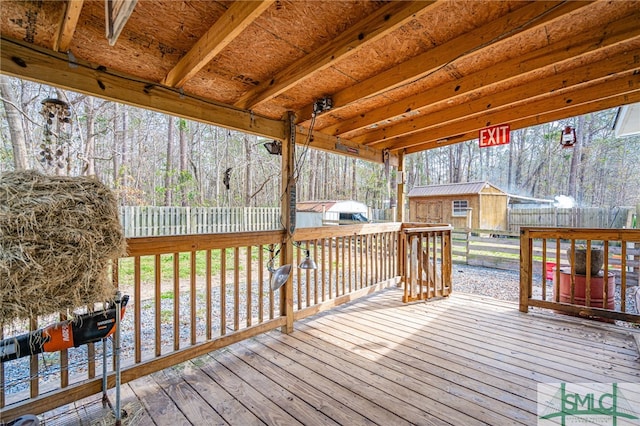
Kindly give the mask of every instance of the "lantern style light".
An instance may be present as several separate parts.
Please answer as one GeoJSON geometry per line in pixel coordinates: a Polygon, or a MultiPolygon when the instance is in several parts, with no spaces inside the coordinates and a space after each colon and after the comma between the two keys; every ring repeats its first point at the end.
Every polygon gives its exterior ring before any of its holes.
{"type": "Polygon", "coordinates": [[[577,141],[575,128],[570,126],[566,126],[561,132],[560,141],[562,148],[570,148],[574,146],[577,141]]]}

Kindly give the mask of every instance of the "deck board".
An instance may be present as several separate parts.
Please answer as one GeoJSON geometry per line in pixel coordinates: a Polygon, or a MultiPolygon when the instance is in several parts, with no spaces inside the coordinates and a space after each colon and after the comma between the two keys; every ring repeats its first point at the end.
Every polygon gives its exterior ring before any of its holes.
{"type": "Polygon", "coordinates": [[[263,356],[267,356],[273,364],[278,366],[292,374],[303,384],[312,383],[311,387],[326,395],[323,403],[337,407],[344,406],[359,415],[353,417],[355,421],[359,417],[368,419],[361,424],[396,424],[401,425],[409,423],[393,413],[381,407],[371,400],[353,393],[346,388],[337,385],[335,381],[321,374],[309,369],[298,360],[305,357],[300,352],[287,345],[283,345],[278,341],[269,336],[265,336],[243,344],[249,345],[263,356]]]}
{"type": "Polygon", "coordinates": [[[210,406],[224,418],[232,418],[240,424],[249,426],[254,425],[260,425],[264,424],[232,395],[223,388],[219,383],[218,375],[215,368],[212,367],[208,361],[208,357],[202,357],[183,364],[185,367],[181,372],[186,381],[198,392],[203,396],[210,406]]]}
{"type": "MultiPolygon", "coordinates": [[[[278,384],[288,391],[293,395],[305,395],[304,402],[320,413],[325,414],[324,418],[328,419],[327,424],[331,423],[346,424],[350,422],[360,424],[368,424],[368,419],[330,395],[302,380],[297,376],[288,371],[298,365],[292,361],[285,366],[278,362],[281,357],[266,347],[254,343],[253,345],[239,345],[231,348],[230,352],[263,374],[269,377],[277,378],[278,384]]],[[[323,388],[330,391],[336,387],[332,386],[323,388]]],[[[314,378],[313,383],[318,383],[317,379],[314,378]]],[[[275,383],[270,387],[277,387],[275,383]]],[[[301,369],[298,373],[304,373],[301,369]]]]}
{"type": "Polygon", "coordinates": [[[162,371],[152,374],[153,378],[164,391],[190,423],[195,424],[212,425],[225,424],[223,418],[209,405],[207,396],[199,393],[188,383],[184,379],[181,374],[185,367],[184,363],[174,368],[168,368],[162,371]]]}
{"type": "Polygon", "coordinates": [[[388,289],[295,323],[295,332],[288,335],[272,331],[123,385],[123,395],[126,401],[138,400],[143,407],[136,424],[167,426],[213,424],[246,425],[269,424],[342,425],[425,425],[536,424],[537,383],[640,382],[640,358],[635,341],[637,330],[536,310],[527,314],[519,313],[517,304],[458,293],[444,299],[403,304],[400,290],[388,289]]]}

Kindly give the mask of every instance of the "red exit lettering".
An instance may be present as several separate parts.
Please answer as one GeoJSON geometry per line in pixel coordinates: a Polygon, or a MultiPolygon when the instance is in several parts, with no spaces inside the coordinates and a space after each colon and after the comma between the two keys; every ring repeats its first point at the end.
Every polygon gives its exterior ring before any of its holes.
{"type": "Polygon", "coordinates": [[[479,134],[479,147],[485,147],[509,144],[510,140],[510,124],[504,124],[480,129],[479,134]]]}

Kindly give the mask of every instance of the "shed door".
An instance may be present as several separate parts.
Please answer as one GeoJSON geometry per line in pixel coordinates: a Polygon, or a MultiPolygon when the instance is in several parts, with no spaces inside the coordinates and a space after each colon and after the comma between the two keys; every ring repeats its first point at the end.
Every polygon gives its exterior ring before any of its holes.
{"type": "Polygon", "coordinates": [[[442,214],[442,201],[433,201],[428,203],[428,212],[427,223],[443,223],[442,214]]]}
{"type": "Polygon", "coordinates": [[[417,203],[416,207],[416,219],[418,222],[435,223],[442,223],[442,201],[430,201],[426,202],[417,203]]]}

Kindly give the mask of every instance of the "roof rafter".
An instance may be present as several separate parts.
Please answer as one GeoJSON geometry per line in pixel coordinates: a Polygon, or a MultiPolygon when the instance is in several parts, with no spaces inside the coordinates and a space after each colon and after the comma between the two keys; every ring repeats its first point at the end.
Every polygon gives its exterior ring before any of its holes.
{"type": "Polygon", "coordinates": [[[249,133],[276,139],[284,139],[284,122],[264,117],[192,96],[185,96],[174,89],[127,75],[111,72],[103,67],[96,67],[83,61],[76,60],[77,67],[70,67],[67,55],[31,45],[25,42],[2,37],[0,44],[0,61],[3,73],[17,77],[47,84],[110,100],[121,102],[210,124],[217,125],[249,133]]]}
{"type": "Polygon", "coordinates": [[[424,92],[407,97],[401,100],[378,108],[350,119],[346,119],[336,124],[322,128],[323,132],[336,135],[341,135],[370,126],[393,117],[399,117],[444,100],[451,98],[452,94],[460,96],[487,86],[487,82],[496,81],[503,81],[515,78],[532,71],[563,61],[569,60],[595,50],[615,45],[633,37],[640,37],[640,13],[636,13],[623,19],[602,27],[600,31],[596,32],[589,30],[531,52],[493,66],[462,77],[424,92]]]}
{"type": "Polygon", "coordinates": [[[243,1],[233,2],[224,14],[193,46],[168,73],[162,83],[172,87],[181,87],[217,55],[269,7],[273,4],[275,0],[267,0],[263,1],[243,1]]]}
{"type": "Polygon", "coordinates": [[[450,136],[477,130],[489,126],[537,115],[545,112],[563,109],[570,105],[575,105],[634,91],[640,89],[640,74],[634,71],[630,71],[619,75],[610,76],[583,84],[575,85],[568,89],[559,90],[552,95],[542,96],[534,100],[524,100],[518,103],[503,107],[491,112],[462,118],[439,126],[435,126],[404,136],[389,139],[372,146],[376,148],[398,150],[422,144],[426,141],[446,139],[450,136]]]}
{"type": "MultiPolygon", "coordinates": [[[[512,131],[577,116],[589,113],[595,111],[599,111],[633,103],[640,102],[640,89],[630,92],[576,105],[572,105],[561,109],[511,121],[509,124],[512,131]]],[[[402,150],[407,154],[420,152],[429,149],[433,149],[476,139],[478,139],[478,130],[472,130],[444,140],[430,140],[402,150]]]]}
{"type": "MultiPolygon", "coordinates": [[[[631,45],[612,53],[595,62],[590,62],[585,65],[567,69],[562,72],[555,72],[557,66],[546,67],[547,76],[519,80],[519,85],[506,90],[488,94],[488,90],[476,92],[473,99],[460,99],[460,103],[439,111],[432,111],[427,114],[419,114],[410,119],[385,127],[379,128],[358,137],[350,138],[353,142],[369,145],[377,143],[393,137],[405,135],[431,127],[457,120],[461,117],[469,118],[475,115],[486,114],[500,108],[504,108],[524,100],[528,100],[595,79],[603,78],[610,74],[612,69],[622,72],[639,69],[637,58],[640,54],[640,36],[631,45]]],[[[572,61],[568,64],[576,63],[579,61],[572,61]]]]}
{"type": "Polygon", "coordinates": [[[65,10],[58,32],[57,37],[54,37],[52,49],[55,51],[59,51],[64,52],[68,51],[76,28],[84,0],[68,0],[66,3],[65,10]]]}
{"type": "MultiPolygon", "coordinates": [[[[379,94],[428,75],[457,59],[471,52],[476,52],[493,44],[497,38],[504,42],[514,35],[530,30],[582,7],[586,7],[590,3],[582,2],[572,2],[560,3],[543,1],[545,2],[535,2],[516,10],[472,31],[468,32],[408,60],[370,78],[360,82],[332,95],[334,112],[358,100],[379,94]],[[505,35],[505,28],[516,28],[505,35]]],[[[299,122],[305,121],[311,118],[313,106],[309,105],[297,112],[299,122]]]]}
{"type": "Polygon", "coordinates": [[[415,1],[411,2],[391,2],[354,26],[349,28],[338,37],[291,64],[270,79],[262,82],[257,86],[243,95],[234,105],[243,108],[251,108],[263,102],[268,101],[314,73],[330,66],[337,60],[344,58],[357,52],[364,46],[384,36],[410,21],[419,13],[424,13],[435,1],[415,1]]]}

